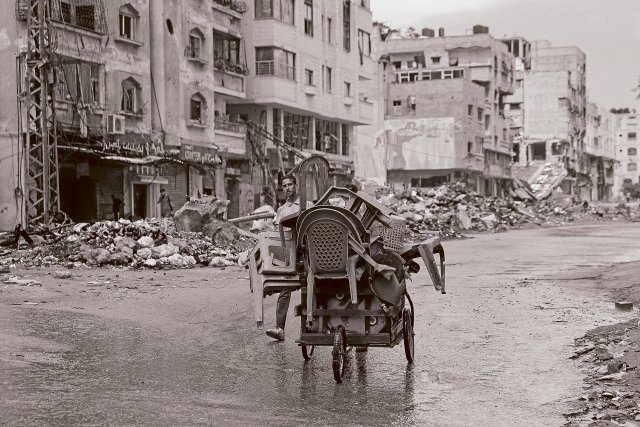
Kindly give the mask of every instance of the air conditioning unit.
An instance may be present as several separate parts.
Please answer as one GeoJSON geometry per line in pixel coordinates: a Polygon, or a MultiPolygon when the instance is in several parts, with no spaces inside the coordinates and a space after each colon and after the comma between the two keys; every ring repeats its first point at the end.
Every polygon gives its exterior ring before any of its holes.
{"type": "Polygon", "coordinates": [[[116,134],[123,135],[125,132],[125,117],[121,115],[113,114],[107,115],[107,134],[116,134]]]}

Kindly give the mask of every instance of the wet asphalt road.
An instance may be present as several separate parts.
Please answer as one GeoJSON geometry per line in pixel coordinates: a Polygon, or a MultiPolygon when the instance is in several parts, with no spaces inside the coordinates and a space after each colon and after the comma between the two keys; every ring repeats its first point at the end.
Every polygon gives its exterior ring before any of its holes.
{"type": "MultiPolygon", "coordinates": [[[[333,383],[329,348],[317,348],[313,360],[305,364],[295,342],[298,320],[290,313],[285,343],[273,343],[255,328],[246,271],[238,268],[172,271],[167,273],[74,269],[73,280],[58,280],[45,275],[47,271],[22,271],[43,281],[43,286],[0,285],[0,425],[298,425],[303,422],[314,425],[561,425],[564,405],[579,394],[582,383],[578,369],[569,359],[573,339],[592,327],[629,318],[614,311],[597,284],[585,277],[577,287],[560,276],[582,268],[640,259],[640,227],[634,224],[610,224],[477,235],[471,240],[446,242],[448,294],[439,295],[428,282],[426,272],[419,272],[408,286],[416,305],[416,364],[408,367],[402,346],[350,354],[344,383],[333,383]],[[101,282],[89,287],[88,280],[101,282]]],[[[270,297],[265,306],[267,324],[273,321],[275,297],[270,297]]]]}

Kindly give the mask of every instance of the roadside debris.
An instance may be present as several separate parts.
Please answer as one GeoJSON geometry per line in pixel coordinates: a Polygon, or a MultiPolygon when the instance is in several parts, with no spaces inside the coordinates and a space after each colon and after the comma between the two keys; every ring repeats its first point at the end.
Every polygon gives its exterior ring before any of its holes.
{"type": "Polygon", "coordinates": [[[526,185],[519,181],[519,185],[508,199],[491,196],[483,196],[470,189],[463,183],[455,182],[420,191],[415,189],[398,192],[385,192],[377,195],[378,200],[390,208],[398,215],[406,219],[411,232],[416,239],[432,234],[439,234],[446,239],[462,238],[465,231],[482,232],[498,232],[520,228],[528,224],[540,226],[551,226],[564,225],[583,219],[601,220],[634,219],[624,207],[606,208],[598,206],[585,208],[582,204],[575,204],[564,195],[554,195],[542,201],[536,199],[526,185]]]}
{"type": "MultiPolygon", "coordinates": [[[[629,421],[640,419],[640,377],[636,368],[640,362],[640,349],[636,346],[640,338],[639,319],[634,319],[625,323],[597,328],[589,332],[583,337],[575,340],[576,349],[570,358],[578,359],[587,375],[585,393],[570,405],[570,409],[563,414],[570,422],[566,425],[575,425],[572,421],[583,420],[611,421],[622,424],[629,421]]],[[[593,421],[590,425],[603,425],[593,421]]]]}
{"type": "MultiPolygon", "coordinates": [[[[253,246],[255,242],[251,234],[238,229],[230,223],[207,214],[199,217],[199,224],[202,231],[176,231],[176,225],[171,219],[147,219],[132,222],[124,219],[117,221],[105,221],[93,223],[79,223],[58,231],[52,241],[29,249],[5,251],[0,256],[0,265],[5,266],[16,263],[22,263],[28,266],[51,266],[56,265],[71,266],[84,264],[101,266],[105,265],[124,266],[135,268],[190,268],[199,265],[227,266],[236,264],[238,253],[253,246]]],[[[72,273],[65,271],[56,271],[52,275],[57,278],[70,278],[72,273]]],[[[190,209],[190,229],[194,222],[196,209],[190,209]]],[[[181,225],[184,229],[188,221],[183,220],[181,225]]]]}

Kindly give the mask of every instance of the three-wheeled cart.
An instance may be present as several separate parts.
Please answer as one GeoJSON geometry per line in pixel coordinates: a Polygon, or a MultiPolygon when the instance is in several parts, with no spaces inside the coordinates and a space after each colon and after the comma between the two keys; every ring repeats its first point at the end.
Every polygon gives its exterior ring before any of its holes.
{"type": "Polygon", "coordinates": [[[414,258],[423,258],[435,289],[444,293],[445,274],[444,250],[438,237],[416,244],[405,244],[406,226],[404,219],[393,216],[391,211],[375,199],[362,192],[354,193],[344,188],[332,187],[323,192],[319,185],[328,166],[322,157],[313,157],[302,162],[297,169],[301,191],[301,210],[282,219],[280,232],[267,232],[259,234],[259,242],[249,256],[251,287],[253,293],[256,322],[261,327],[263,319],[263,297],[278,292],[301,289],[301,304],[296,306],[295,313],[301,320],[300,345],[304,359],[309,360],[318,346],[332,346],[332,366],[335,381],[342,382],[347,347],[393,347],[403,341],[406,358],[410,364],[414,359],[414,306],[406,288],[406,278],[420,269],[414,258]],[[314,195],[315,207],[305,209],[308,194],[314,195]],[[439,254],[439,267],[433,254],[439,254]],[[310,174],[314,180],[305,179],[310,174]],[[310,181],[316,186],[307,186],[310,181]]]}

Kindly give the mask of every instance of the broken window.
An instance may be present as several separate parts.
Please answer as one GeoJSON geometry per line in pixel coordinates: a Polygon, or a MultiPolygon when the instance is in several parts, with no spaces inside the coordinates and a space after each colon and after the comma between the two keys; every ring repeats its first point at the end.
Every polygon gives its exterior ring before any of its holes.
{"type": "Polygon", "coordinates": [[[103,0],[50,0],[44,3],[50,4],[51,19],[58,22],[103,34],[106,34],[106,24],[103,0]]]}
{"type": "Polygon", "coordinates": [[[191,97],[190,102],[190,120],[195,123],[202,125],[206,124],[205,123],[205,115],[204,117],[205,99],[199,92],[191,97]]]}
{"type": "Polygon", "coordinates": [[[343,49],[350,53],[351,45],[351,16],[350,0],[344,0],[343,5],[343,49]]]}
{"type": "Polygon", "coordinates": [[[77,5],[75,11],[76,25],[83,28],[90,30],[95,30],[95,9],[94,5],[77,5]]]}
{"type": "Polygon", "coordinates": [[[304,33],[310,36],[313,36],[313,0],[304,0],[304,9],[305,13],[304,24],[304,33]]]}
{"type": "Polygon", "coordinates": [[[122,84],[121,110],[126,113],[133,114],[140,114],[141,112],[139,108],[141,87],[139,83],[134,79],[130,77],[124,80],[122,84]]]}

